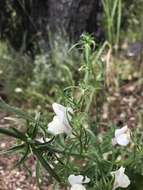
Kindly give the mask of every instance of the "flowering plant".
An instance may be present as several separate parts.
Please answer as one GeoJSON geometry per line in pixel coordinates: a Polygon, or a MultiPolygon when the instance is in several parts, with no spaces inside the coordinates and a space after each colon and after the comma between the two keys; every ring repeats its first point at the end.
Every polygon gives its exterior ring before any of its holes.
{"type": "MultiPolygon", "coordinates": [[[[7,129],[0,127],[0,133],[10,136],[16,139],[16,145],[6,150],[2,150],[1,153],[5,154],[13,152],[20,153],[21,157],[16,165],[22,164],[32,155],[35,159],[37,185],[41,186],[41,177],[40,173],[43,167],[46,171],[49,183],[58,184],[72,190],[114,190],[120,188],[135,188],[134,180],[136,173],[142,178],[142,174],[143,168],[141,163],[142,159],[143,151],[138,134],[135,130],[130,130],[127,126],[120,128],[120,129],[109,122],[103,125],[99,118],[100,111],[97,107],[99,102],[95,102],[104,90],[104,75],[101,55],[106,48],[109,48],[108,42],[104,43],[101,49],[97,52],[92,52],[92,46],[95,46],[93,39],[88,36],[83,35],[82,40],[78,45],[82,45],[83,55],[85,62],[78,71],[82,73],[83,79],[77,85],[73,85],[68,87],[63,90],[63,96],[58,103],[54,103],[48,107],[53,111],[49,111],[47,119],[38,112],[30,114],[14,107],[10,106],[2,100],[0,100],[0,109],[10,114],[14,114],[17,120],[22,119],[26,122],[23,124],[25,128],[21,130],[16,127],[11,127],[7,129]],[[54,116],[52,117],[54,110],[54,116]]],[[[12,122],[16,119],[12,119],[12,122]]]]}

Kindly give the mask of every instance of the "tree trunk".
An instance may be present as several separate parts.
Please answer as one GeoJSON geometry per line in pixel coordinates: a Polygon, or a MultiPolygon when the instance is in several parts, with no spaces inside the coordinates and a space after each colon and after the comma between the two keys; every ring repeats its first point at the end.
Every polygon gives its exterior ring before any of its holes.
{"type": "Polygon", "coordinates": [[[94,35],[99,37],[100,29],[101,18],[101,14],[102,10],[100,0],[52,0],[48,0],[49,8],[49,23],[48,23],[52,31],[56,32],[56,31],[64,29],[69,35],[71,38],[76,39],[84,32],[89,32],[94,34],[94,35]]]}
{"type": "Polygon", "coordinates": [[[101,16],[102,11],[101,0],[30,0],[32,1],[26,0],[16,0],[8,1],[10,0],[5,0],[6,3],[0,3],[0,7],[1,11],[0,16],[0,26],[5,28],[0,31],[2,35],[3,30],[6,34],[7,38],[9,38],[12,44],[16,44],[18,48],[19,48],[23,41],[23,38],[28,46],[34,38],[35,40],[37,36],[41,36],[45,40],[49,30],[53,33],[64,32],[72,39],[77,40],[83,32],[88,32],[92,33],[95,37],[99,39],[102,35],[101,28],[100,23],[101,25],[101,16]],[[13,13],[15,10],[16,14],[13,18],[13,13]]]}

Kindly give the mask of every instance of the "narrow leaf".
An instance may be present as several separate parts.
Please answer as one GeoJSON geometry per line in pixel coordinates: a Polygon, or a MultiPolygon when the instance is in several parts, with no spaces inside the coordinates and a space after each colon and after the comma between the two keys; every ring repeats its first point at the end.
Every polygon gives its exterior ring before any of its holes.
{"type": "Polygon", "coordinates": [[[36,181],[39,188],[40,189],[41,189],[40,178],[40,164],[39,160],[37,160],[36,165],[36,181]]]}
{"type": "Polygon", "coordinates": [[[50,173],[52,177],[53,176],[58,182],[62,182],[61,181],[59,177],[56,173],[51,167],[47,161],[45,159],[41,153],[42,152],[38,150],[33,147],[32,148],[33,152],[41,164],[49,173],[49,175],[50,173]]]}
{"type": "Polygon", "coordinates": [[[9,129],[7,129],[0,127],[0,133],[5,135],[9,136],[23,140],[21,136],[17,135],[18,134],[13,131],[9,129]]]}
{"type": "Polygon", "coordinates": [[[27,146],[25,151],[23,155],[20,159],[14,166],[14,168],[17,167],[23,163],[26,159],[29,153],[29,146],[27,146]]]}
{"type": "Polygon", "coordinates": [[[6,103],[0,98],[0,109],[5,111],[11,113],[15,114],[21,118],[31,121],[34,121],[34,119],[26,113],[18,108],[11,106],[6,103]]]}
{"type": "Polygon", "coordinates": [[[0,151],[0,155],[3,154],[7,154],[15,152],[22,150],[25,146],[25,144],[20,144],[22,145],[18,145],[10,148],[9,149],[0,151]]]}
{"type": "Polygon", "coordinates": [[[15,132],[16,135],[24,141],[27,141],[27,137],[21,132],[20,131],[13,127],[11,127],[11,130],[15,132]]]}

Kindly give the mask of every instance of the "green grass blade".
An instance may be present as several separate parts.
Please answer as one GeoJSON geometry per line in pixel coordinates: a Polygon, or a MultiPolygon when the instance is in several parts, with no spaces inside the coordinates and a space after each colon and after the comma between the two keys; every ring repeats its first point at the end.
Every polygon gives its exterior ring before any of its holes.
{"type": "Polygon", "coordinates": [[[122,0],[119,0],[118,7],[118,13],[117,24],[117,28],[116,41],[117,46],[119,42],[120,32],[121,23],[122,11],[122,0]]]}
{"type": "Polygon", "coordinates": [[[115,0],[113,6],[111,17],[112,17],[112,22],[113,20],[118,6],[118,1],[120,0],[115,0]]]}

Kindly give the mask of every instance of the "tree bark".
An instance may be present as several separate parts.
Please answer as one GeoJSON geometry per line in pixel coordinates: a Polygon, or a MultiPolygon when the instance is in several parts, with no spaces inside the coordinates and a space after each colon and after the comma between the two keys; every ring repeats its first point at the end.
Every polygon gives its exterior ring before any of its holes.
{"type": "Polygon", "coordinates": [[[49,25],[52,31],[64,30],[69,34],[71,38],[76,39],[84,32],[88,32],[92,33],[96,36],[99,32],[101,17],[102,7],[100,1],[101,0],[53,0],[49,0],[49,25]]]}
{"type": "Polygon", "coordinates": [[[101,22],[102,8],[101,4],[101,0],[30,0],[32,1],[26,0],[5,0],[6,3],[0,3],[0,7],[1,11],[0,16],[0,26],[4,28],[0,31],[2,36],[3,31],[6,31],[7,38],[9,38],[12,44],[16,43],[17,47],[20,47],[20,44],[22,44],[24,34],[26,36],[25,40],[26,44],[30,44],[32,40],[36,38],[37,36],[41,36],[42,38],[47,40],[49,29],[53,33],[64,32],[72,39],[77,40],[83,32],[88,32],[92,33],[95,37],[99,39],[102,35],[101,26],[100,27],[101,22]],[[13,21],[12,11],[16,11],[16,15],[13,21]],[[8,5],[10,5],[10,9],[9,11],[8,5]]]}

